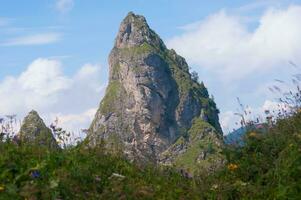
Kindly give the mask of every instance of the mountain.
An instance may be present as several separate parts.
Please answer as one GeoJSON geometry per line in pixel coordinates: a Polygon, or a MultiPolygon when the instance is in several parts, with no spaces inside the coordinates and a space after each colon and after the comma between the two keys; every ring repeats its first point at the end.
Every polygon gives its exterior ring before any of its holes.
{"type": "Polygon", "coordinates": [[[175,157],[179,154],[172,152],[172,146],[183,140],[187,149],[196,145],[193,159],[204,152],[203,150],[211,143],[218,153],[222,142],[222,131],[219,122],[218,114],[219,112],[213,99],[209,97],[209,94],[205,85],[192,78],[186,61],[173,50],[168,49],[160,38],[149,26],[144,17],[130,12],[122,22],[113,48],[109,57],[109,83],[105,95],[100,104],[99,108],[89,129],[87,139],[92,146],[104,141],[109,148],[120,148],[129,159],[155,162],[168,163],[163,155],[167,151],[175,157]],[[204,147],[198,144],[201,140],[204,144],[204,137],[207,141],[204,147]]]}
{"type": "Polygon", "coordinates": [[[251,124],[247,124],[246,126],[238,128],[239,129],[234,130],[230,133],[229,134],[224,136],[224,140],[225,144],[231,145],[235,145],[242,146],[244,145],[245,141],[244,142],[247,133],[249,133],[253,131],[257,131],[259,133],[263,134],[267,133],[269,128],[269,124],[265,123],[257,123],[253,124],[253,123],[251,124]]]}
{"type": "Polygon", "coordinates": [[[243,139],[247,131],[247,128],[245,127],[241,127],[233,131],[227,135],[224,136],[224,141],[225,143],[230,145],[232,144],[243,145],[243,139]]]}
{"type": "Polygon", "coordinates": [[[47,127],[37,112],[33,110],[25,117],[19,132],[20,139],[22,143],[38,145],[49,148],[54,149],[58,149],[59,147],[53,135],[51,130],[47,127]]]}

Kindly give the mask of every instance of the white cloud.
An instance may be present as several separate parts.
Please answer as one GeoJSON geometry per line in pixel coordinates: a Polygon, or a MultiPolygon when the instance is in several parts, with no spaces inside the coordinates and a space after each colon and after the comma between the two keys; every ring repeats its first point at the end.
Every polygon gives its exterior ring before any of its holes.
{"type": "Polygon", "coordinates": [[[224,10],[209,16],[203,20],[192,23],[181,27],[183,33],[177,36],[172,38],[167,42],[167,46],[175,49],[180,55],[184,56],[192,67],[200,73],[200,77],[210,87],[210,92],[214,93],[218,107],[220,107],[222,112],[220,116],[222,126],[225,133],[227,133],[238,126],[240,122],[239,116],[235,116],[235,96],[239,96],[248,104],[253,107],[251,110],[253,115],[247,116],[255,120],[259,113],[264,114],[264,107],[275,105],[266,100],[274,97],[278,94],[272,94],[267,91],[272,84],[273,79],[290,80],[290,76],[295,69],[288,64],[289,60],[298,64],[301,63],[301,38],[298,36],[301,35],[301,6],[295,5],[279,8],[274,8],[270,6],[276,3],[271,1],[267,4],[258,1],[254,4],[250,4],[237,10],[224,10]],[[259,7],[262,14],[258,16],[253,13],[254,9],[257,13],[259,7]]]}
{"type": "Polygon", "coordinates": [[[71,82],[72,81],[62,75],[61,69],[62,67],[60,62],[55,60],[46,60],[41,58],[34,61],[28,68],[25,72],[23,72],[19,78],[19,80],[22,84],[24,90],[31,91],[43,96],[47,96],[62,90],[67,89],[70,87],[71,82]]]}
{"type": "Polygon", "coordinates": [[[237,115],[236,117],[232,111],[227,111],[220,114],[220,123],[223,131],[225,135],[232,131],[231,127],[232,128],[236,127],[235,124],[238,120],[237,115]]]}
{"type": "Polygon", "coordinates": [[[87,64],[82,67],[73,76],[68,76],[63,73],[63,67],[61,61],[40,58],[33,61],[24,72],[17,76],[6,77],[0,84],[0,100],[1,98],[0,111],[0,115],[13,114],[18,114],[18,118],[24,117],[30,110],[35,109],[44,117],[47,124],[51,123],[55,116],[62,118],[62,126],[70,131],[78,131],[82,128],[87,128],[87,127],[91,121],[91,117],[102,96],[105,86],[102,82],[101,77],[101,67],[98,65],[87,64]]]}
{"type": "Polygon", "coordinates": [[[52,113],[50,116],[50,120],[51,118],[53,122],[56,119],[58,119],[58,126],[63,127],[67,130],[71,130],[75,133],[82,137],[81,131],[83,130],[81,129],[87,129],[91,123],[94,117],[97,110],[97,108],[91,108],[87,110],[77,114],[68,114],[56,113],[52,113]]]}
{"type": "Polygon", "coordinates": [[[265,73],[270,70],[275,70],[290,60],[300,63],[301,43],[301,6],[294,5],[284,9],[277,9],[273,8],[267,9],[258,21],[259,25],[254,30],[250,30],[248,22],[245,21],[243,16],[234,16],[229,14],[225,11],[221,11],[206,18],[205,20],[185,26],[184,33],[169,40],[168,46],[175,49],[180,54],[187,58],[190,63],[197,65],[221,76],[226,79],[237,80],[244,78],[251,74],[265,73]]]}
{"type": "Polygon", "coordinates": [[[44,34],[39,34],[24,36],[13,38],[3,42],[0,45],[3,46],[19,46],[34,45],[38,45],[49,44],[57,42],[61,39],[62,35],[58,33],[42,33],[44,34]]]}
{"type": "Polygon", "coordinates": [[[72,0],[57,0],[56,3],[55,8],[56,6],[56,8],[59,12],[64,14],[65,13],[69,12],[73,7],[74,5],[74,1],[72,0]]]}
{"type": "MultiPolygon", "coordinates": [[[[284,103],[268,100],[266,100],[262,105],[258,107],[254,107],[254,108],[249,106],[244,109],[248,112],[247,113],[237,112],[238,113],[243,114],[244,117],[246,121],[257,121],[257,119],[261,122],[265,122],[265,120],[266,116],[265,111],[269,111],[269,114],[272,114],[276,118],[279,112],[280,111],[289,110],[289,106],[284,103]]],[[[241,117],[235,114],[236,112],[231,111],[227,111],[220,114],[220,121],[224,134],[226,135],[230,132],[232,132],[234,128],[235,129],[239,128],[241,125],[240,126],[241,117]]]]}
{"type": "Polygon", "coordinates": [[[289,111],[290,108],[289,105],[288,105],[284,103],[277,102],[268,100],[266,100],[263,105],[261,109],[261,112],[267,111],[267,110],[271,112],[275,111],[276,113],[283,110],[289,111]]]}

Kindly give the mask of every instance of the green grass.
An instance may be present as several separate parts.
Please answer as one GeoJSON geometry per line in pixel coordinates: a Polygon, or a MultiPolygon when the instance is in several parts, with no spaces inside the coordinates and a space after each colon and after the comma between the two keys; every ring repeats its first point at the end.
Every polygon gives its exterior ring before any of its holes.
{"type": "Polygon", "coordinates": [[[49,150],[30,146],[17,146],[9,142],[0,144],[1,155],[0,158],[0,187],[4,188],[0,193],[0,199],[67,199],[176,199],[174,198],[195,199],[199,195],[192,181],[184,178],[174,171],[170,169],[160,169],[154,166],[141,166],[128,162],[117,154],[113,155],[104,154],[102,148],[94,149],[83,149],[79,147],[60,151],[47,151],[49,150]],[[39,177],[31,177],[34,171],[39,172],[39,177]],[[125,177],[121,178],[112,176],[115,172],[125,177]]]}
{"type": "Polygon", "coordinates": [[[200,118],[195,118],[192,123],[192,126],[188,132],[189,135],[191,139],[195,139],[195,137],[199,136],[204,130],[209,128],[210,129],[215,129],[210,124],[204,121],[200,118]]]}
{"type": "Polygon", "coordinates": [[[301,140],[301,113],[298,113],[294,116],[279,120],[275,126],[270,128],[264,132],[261,130],[253,130],[244,138],[245,145],[241,147],[230,146],[224,149],[224,153],[227,158],[228,164],[235,164],[238,168],[235,170],[230,170],[226,167],[220,172],[211,177],[211,184],[216,186],[216,192],[215,197],[225,199],[301,199],[301,140]]]}
{"type": "MultiPolygon", "coordinates": [[[[241,147],[231,146],[224,147],[223,154],[227,161],[221,169],[209,175],[201,169],[207,164],[216,161],[214,157],[209,157],[208,161],[193,166],[191,162],[199,148],[214,148],[214,144],[206,136],[203,143],[196,143],[189,149],[189,153],[182,157],[181,163],[189,164],[198,169],[194,179],[186,179],[174,169],[151,165],[142,166],[138,163],[130,163],[120,156],[121,152],[114,154],[107,154],[101,145],[94,149],[84,148],[80,146],[62,150],[51,151],[45,148],[35,146],[17,145],[10,142],[0,142],[0,199],[8,200],[13,199],[92,199],[227,199],[300,199],[301,183],[301,112],[289,118],[280,120],[274,127],[270,128],[264,134],[258,130],[252,130],[252,133],[248,133],[245,139],[245,145],[241,147]],[[116,173],[125,177],[117,178],[111,175],[116,173]],[[38,177],[32,176],[38,172],[38,177]]],[[[198,136],[198,130],[210,125],[195,120],[191,132],[192,136],[198,136]]]]}

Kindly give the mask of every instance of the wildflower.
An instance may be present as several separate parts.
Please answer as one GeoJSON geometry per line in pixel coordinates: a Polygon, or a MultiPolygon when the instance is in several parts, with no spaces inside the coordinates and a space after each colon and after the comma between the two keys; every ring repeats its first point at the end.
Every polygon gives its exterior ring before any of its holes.
{"type": "Polygon", "coordinates": [[[252,132],[248,135],[251,137],[256,137],[258,135],[254,132],[252,132]]]}
{"type": "Polygon", "coordinates": [[[4,185],[0,185],[0,192],[3,192],[5,189],[4,185]]]}
{"type": "Polygon", "coordinates": [[[259,125],[256,125],[256,129],[261,129],[265,127],[261,124],[257,124],[259,125]]]}
{"type": "Polygon", "coordinates": [[[19,145],[20,144],[20,140],[19,136],[15,135],[12,140],[14,144],[19,145]]]}
{"type": "Polygon", "coordinates": [[[236,164],[231,163],[227,166],[228,168],[228,170],[232,171],[236,171],[234,170],[238,169],[238,165],[236,164]]]}
{"type": "Polygon", "coordinates": [[[100,176],[95,176],[95,180],[96,182],[100,182],[101,180],[100,176]]]}
{"type": "Polygon", "coordinates": [[[39,171],[37,170],[33,170],[33,172],[32,170],[30,174],[31,178],[36,179],[41,177],[41,175],[39,171]]]}
{"type": "Polygon", "coordinates": [[[237,180],[235,183],[236,186],[240,187],[240,186],[244,187],[247,186],[247,183],[240,180],[237,180]]]}
{"type": "Polygon", "coordinates": [[[59,185],[59,180],[56,180],[54,179],[50,181],[50,188],[53,189],[58,187],[59,185]]]}
{"type": "Polygon", "coordinates": [[[240,182],[241,186],[246,186],[247,184],[248,183],[242,182],[240,182]]]}
{"type": "Polygon", "coordinates": [[[214,190],[218,189],[218,185],[217,184],[213,184],[211,188],[213,190],[214,190]]]}

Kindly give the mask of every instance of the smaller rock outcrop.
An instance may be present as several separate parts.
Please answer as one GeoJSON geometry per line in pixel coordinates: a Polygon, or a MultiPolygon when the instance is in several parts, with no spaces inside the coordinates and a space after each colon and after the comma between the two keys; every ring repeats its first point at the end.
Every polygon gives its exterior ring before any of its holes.
{"type": "Polygon", "coordinates": [[[36,111],[33,110],[25,117],[20,130],[19,134],[21,143],[36,145],[53,149],[59,149],[59,146],[56,141],[53,135],[51,130],[46,126],[44,122],[36,111]]]}
{"type": "Polygon", "coordinates": [[[222,139],[222,135],[218,134],[215,128],[211,125],[200,118],[193,119],[192,125],[187,134],[179,137],[177,141],[164,152],[161,155],[161,163],[164,165],[172,165],[190,174],[209,173],[213,172],[219,168],[224,165],[225,159],[222,153],[223,142],[222,139]]]}

